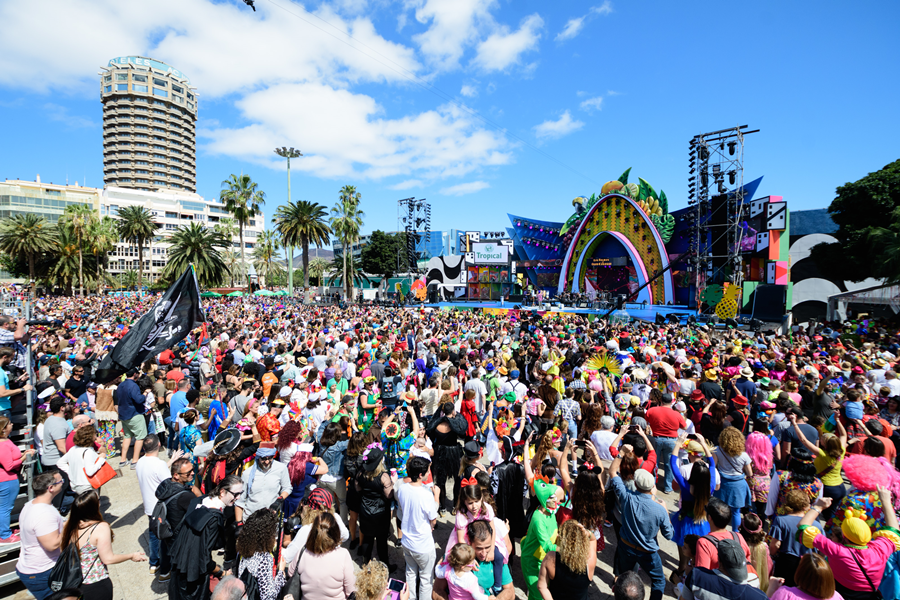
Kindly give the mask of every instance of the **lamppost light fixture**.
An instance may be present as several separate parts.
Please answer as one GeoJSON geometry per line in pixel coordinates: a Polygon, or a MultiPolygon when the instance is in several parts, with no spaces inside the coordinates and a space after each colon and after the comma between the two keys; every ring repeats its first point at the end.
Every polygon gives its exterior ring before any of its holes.
{"type": "Polygon", "coordinates": [[[293,148],[282,147],[275,149],[275,153],[280,156],[284,158],[295,158],[303,156],[301,151],[297,150],[293,148]]]}

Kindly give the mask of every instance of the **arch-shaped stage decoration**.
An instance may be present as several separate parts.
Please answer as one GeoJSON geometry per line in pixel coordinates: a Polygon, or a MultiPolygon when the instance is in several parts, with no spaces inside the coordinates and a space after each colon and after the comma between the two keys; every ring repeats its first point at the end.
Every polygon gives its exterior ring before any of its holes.
{"type": "MultiPolygon", "coordinates": [[[[562,292],[567,288],[574,292],[580,292],[583,286],[586,264],[595,248],[604,238],[603,234],[610,234],[625,247],[636,270],[639,285],[643,286],[654,275],[669,265],[667,253],[661,237],[647,214],[630,198],[617,194],[608,194],[595,204],[581,221],[566,252],[559,280],[558,291],[562,292]]],[[[668,270],[639,294],[638,300],[661,305],[674,299],[672,272],[668,270]]]]}

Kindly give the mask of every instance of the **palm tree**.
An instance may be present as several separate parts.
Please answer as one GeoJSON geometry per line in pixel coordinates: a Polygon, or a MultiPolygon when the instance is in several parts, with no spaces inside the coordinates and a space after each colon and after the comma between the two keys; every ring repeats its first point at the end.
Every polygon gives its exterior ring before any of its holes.
{"type": "Polygon", "coordinates": [[[33,292],[36,285],[35,276],[35,261],[36,255],[56,249],[58,236],[56,231],[56,227],[44,218],[30,213],[18,214],[0,223],[0,249],[14,257],[20,255],[25,255],[28,261],[29,269],[29,275],[33,292]]]}
{"type": "MultiPolygon", "coordinates": [[[[276,225],[276,229],[281,235],[286,248],[301,245],[304,277],[304,302],[309,302],[309,244],[314,244],[319,247],[329,244],[331,229],[325,221],[327,217],[326,209],[321,204],[305,201],[298,201],[279,207],[273,220],[276,225]]],[[[288,261],[289,268],[293,270],[293,251],[288,261]]]]}
{"type": "MultiPolygon", "coordinates": [[[[89,234],[89,245],[91,252],[95,257],[97,264],[97,275],[96,279],[97,289],[97,293],[100,294],[100,287],[104,279],[106,278],[103,270],[108,261],[108,253],[114,248],[116,243],[119,239],[119,231],[117,223],[113,218],[106,216],[98,221],[95,220],[90,229],[89,234]]],[[[138,275],[138,285],[140,285],[140,275],[138,275]]]]}
{"type": "Polygon", "coordinates": [[[316,257],[309,262],[309,276],[316,277],[319,287],[324,286],[323,277],[330,267],[331,263],[325,259],[316,257]]]}
{"type": "Polygon", "coordinates": [[[249,175],[239,175],[241,176],[232,175],[226,180],[222,182],[222,190],[220,194],[220,200],[225,206],[226,211],[232,214],[238,226],[243,274],[246,275],[246,262],[243,238],[243,230],[255,216],[261,213],[261,206],[265,201],[265,194],[258,189],[258,184],[252,181],[249,175]]]}
{"type": "Polygon", "coordinates": [[[134,289],[139,285],[139,273],[133,270],[128,270],[118,276],[119,285],[126,290],[134,289]]]}
{"type": "Polygon", "coordinates": [[[138,289],[142,288],[143,264],[143,246],[146,241],[151,241],[156,231],[160,228],[159,224],[154,222],[152,212],[144,207],[136,206],[127,206],[119,210],[118,235],[125,241],[137,245],[139,262],[138,269],[138,289]]]}
{"type": "Polygon", "coordinates": [[[275,231],[269,230],[264,230],[257,238],[253,253],[255,269],[262,280],[262,287],[266,287],[267,281],[270,275],[276,275],[284,272],[279,264],[276,260],[277,252],[279,248],[279,241],[275,231]]]}
{"type": "Polygon", "coordinates": [[[873,227],[869,233],[869,238],[873,244],[881,249],[881,254],[884,258],[881,269],[888,284],[900,283],[900,234],[898,228],[900,224],[900,206],[891,212],[890,227],[873,227]]]}
{"type": "Polygon", "coordinates": [[[193,264],[199,284],[204,287],[210,287],[221,284],[226,267],[222,251],[228,244],[220,232],[205,227],[196,221],[185,226],[179,227],[169,239],[171,245],[168,252],[168,259],[164,274],[167,279],[174,280],[193,264]]]}
{"type": "Polygon", "coordinates": [[[237,269],[239,262],[239,254],[229,247],[222,252],[222,253],[229,279],[230,287],[234,287],[234,274],[237,269]]]}
{"type": "Polygon", "coordinates": [[[353,255],[340,259],[334,258],[332,263],[328,263],[327,273],[331,281],[336,278],[341,284],[346,291],[348,280],[351,286],[355,283],[361,286],[365,283],[366,278],[362,272],[358,270],[353,255]]]}
{"type": "Polygon", "coordinates": [[[73,237],[77,246],[78,260],[79,290],[79,295],[83,297],[84,293],[83,250],[85,246],[85,239],[91,226],[93,221],[96,220],[96,215],[92,207],[86,204],[69,204],[66,208],[64,214],[60,217],[59,222],[60,226],[67,230],[73,237]]]}
{"type": "Polygon", "coordinates": [[[353,283],[353,278],[347,275],[348,254],[352,260],[352,245],[358,241],[360,230],[363,224],[362,218],[366,215],[358,207],[362,195],[356,191],[355,186],[345,185],[341,190],[338,202],[331,210],[331,228],[341,241],[343,261],[343,277],[345,298],[352,299],[353,283]]]}
{"type": "Polygon", "coordinates": [[[57,231],[58,236],[57,243],[57,260],[50,274],[54,285],[65,288],[67,295],[72,295],[72,290],[76,276],[79,275],[79,269],[81,262],[80,247],[74,235],[68,228],[58,226],[57,231]]]}

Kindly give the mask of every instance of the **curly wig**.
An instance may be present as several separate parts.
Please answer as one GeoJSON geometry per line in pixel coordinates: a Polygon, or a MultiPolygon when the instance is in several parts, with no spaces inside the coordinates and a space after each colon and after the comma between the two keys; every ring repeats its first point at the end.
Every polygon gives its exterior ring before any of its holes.
{"type": "Polygon", "coordinates": [[[388,570],[385,564],[377,560],[373,560],[362,566],[360,571],[356,575],[356,592],[358,600],[381,600],[387,588],[389,575],[388,570]]]}
{"type": "Polygon", "coordinates": [[[591,534],[576,521],[571,519],[560,525],[558,532],[557,545],[560,557],[565,565],[574,573],[586,573],[586,568],[591,534]]]}
{"type": "Polygon", "coordinates": [[[303,427],[299,421],[290,420],[280,429],[276,445],[276,447],[279,452],[283,451],[289,447],[292,443],[296,441],[303,429],[303,427]]]}
{"type": "Polygon", "coordinates": [[[772,468],[773,451],[772,444],[768,437],[758,432],[753,432],[747,437],[745,446],[747,453],[751,459],[753,466],[757,471],[768,474],[772,468]]]}
{"type": "Polygon", "coordinates": [[[278,520],[276,513],[270,509],[262,509],[253,513],[245,522],[236,541],[236,548],[241,557],[248,558],[257,553],[271,552],[274,547],[278,520]]]}
{"type": "Polygon", "coordinates": [[[788,464],[788,469],[790,472],[790,479],[795,482],[800,483],[810,483],[816,479],[817,470],[813,462],[813,456],[805,447],[801,446],[791,447],[791,455],[788,464]]]}
{"type": "Polygon", "coordinates": [[[745,451],[745,439],[742,433],[736,427],[727,427],[719,434],[719,446],[727,455],[736,457],[745,451]]]}
{"type": "Polygon", "coordinates": [[[865,455],[852,454],[846,457],[842,464],[844,472],[853,487],[861,491],[875,491],[879,485],[887,487],[894,499],[900,497],[900,475],[885,458],[876,458],[865,455]]]}

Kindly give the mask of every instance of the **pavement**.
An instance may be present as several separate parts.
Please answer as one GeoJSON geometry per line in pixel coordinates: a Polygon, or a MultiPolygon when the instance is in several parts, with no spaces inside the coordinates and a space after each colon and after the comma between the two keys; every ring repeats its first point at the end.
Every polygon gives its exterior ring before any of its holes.
{"type": "MultiPolygon", "coordinates": [[[[144,514],[141,496],[135,472],[126,467],[118,472],[118,476],[102,487],[101,494],[101,510],[114,531],[113,551],[120,555],[141,551],[149,556],[148,535],[148,519],[144,514]]],[[[114,600],[155,600],[167,598],[167,584],[161,583],[150,573],[148,562],[136,563],[129,561],[108,567],[114,588],[114,600]]],[[[614,581],[612,568],[616,539],[612,528],[603,527],[607,547],[598,556],[593,585],[587,597],[593,600],[613,599],[611,587],[614,581]]],[[[678,552],[675,543],[660,538],[661,556],[666,578],[678,563],[678,552]]],[[[438,521],[434,533],[435,540],[443,551],[454,525],[453,517],[445,512],[438,521]]],[[[527,598],[527,593],[518,558],[513,558],[510,566],[517,598],[527,598]]],[[[389,547],[390,560],[400,568],[391,576],[401,580],[406,577],[402,552],[393,537],[389,547]]],[[[34,597],[18,582],[0,589],[0,594],[14,600],[30,600],[34,597]]],[[[678,493],[658,494],[667,504],[670,512],[675,509],[678,493]]],[[[674,587],[667,582],[666,596],[676,597],[674,587]]],[[[362,559],[352,550],[351,555],[359,568],[362,559]]],[[[649,579],[645,573],[640,573],[646,584],[649,596],[649,579]]],[[[516,556],[520,556],[520,546],[516,542],[516,556]]],[[[118,459],[112,459],[113,466],[118,465],[118,459]]],[[[218,559],[221,565],[222,558],[219,554],[218,559]]]]}

